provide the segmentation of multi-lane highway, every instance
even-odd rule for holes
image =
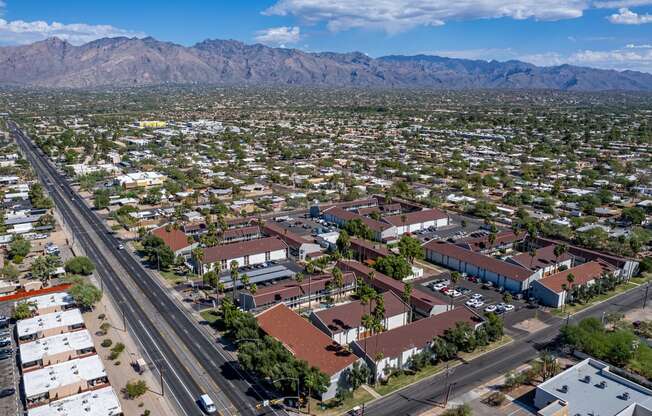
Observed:
[[[40,179],[55,202],[56,207],[66,224],[86,253],[95,263],[104,287],[124,313],[128,327],[145,350],[147,358],[158,368],[162,368],[166,387],[173,397],[172,403],[177,405],[179,414],[188,416],[202,414],[196,402],[199,395],[211,389],[200,382],[201,378],[208,378],[218,392],[213,397],[222,415],[281,413],[271,409],[256,410],[255,405],[264,399],[264,393],[236,367],[177,302],[171,298],[159,281],[125,250],[119,250],[119,242],[110,234],[100,218],[77,196],[64,178],[15,123],[9,122],[11,132]],[[147,311],[155,311],[158,316],[153,318]],[[162,324],[167,326],[168,331],[161,331]],[[187,360],[185,351],[190,352],[191,358]]]

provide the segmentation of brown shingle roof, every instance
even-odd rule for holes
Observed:
[[[525,238],[526,233],[515,233],[509,229],[496,234],[496,239],[493,245],[489,245],[489,239],[488,235],[480,237],[468,237],[457,241],[456,244],[474,251],[481,251],[490,248],[498,247],[519,241]]]
[[[271,286],[260,287],[253,296],[256,306],[267,305],[274,303],[279,303],[293,297],[302,296],[306,296],[309,291],[313,294],[325,289],[327,283],[333,278],[332,274],[323,274],[312,276],[305,276],[302,282],[298,283],[294,280],[285,280]],[[352,273],[343,273],[343,278],[344,286],[351,285],[355,280],[355,275]]]
[[[372,309],[376,306],[374,300],[368,304],[364,305],[359,301],[356,301],[322,310],[314,314],[335,334],[354,328],[358,328],[362,325],[361,321],[364,314],[369,314]],[[384,317],[387,318],[407,312],[408,308],[399,297],[399,296],[390,291],[382,293],[384,303],[385,311]]]
[[[528,253],[521,253],[512,257],[511,260],[528,269],[535,270],[548,267],[554,265],[555,262],[560,263],[571,259],[570,255],[564,253],[556,259],[554,253],[555,245],[551,245],[537,249],[534,258]]]
[[[288,229],[281,226],[275,223],[269,222],[264,225],[263,229],[265,233],[271,236],[275,236],[281,239],[287,243],[291,248],[298,249],[302,244],[309,243],[308,241],[298,234],[293,232]]]
[[[203,264],[212,263],[222,260],[226,260],[239,257],[279,250],[287,249],[287,245],[282,241],[275,237],[265,238],[209,247],[204,250]]]
[[[374,270],[359,262],[351,260],[342,260],[338,262],[338,266],[341,270],[354,272],[357,276],[365,279],[370,284],[376,288],[383,291],[388,290],[392,291],[398,295],[402,296],[405,284],[379,272]],[[423,311],[430,311],[435,306],[449,304],[429,294],[418,289],[418,287],[413,287],[410,303],[414,308]],[[372,270],[374,273],[374,278],[372,281],[369,277]]]
[[[567,279],[567,276],[572,273],[575,279],[574,278],[573,286],[578,285],[583,285],[596,279],[601,277],[603,274],[612,272],[615,269],[607,263],[600,261],[591,261],[575,267],[574,267],[539,280],[539,283],[550,290],[556,293],[562,293],[562,285],[566,284],[570,289],[570,285]]]
[[[283,304],[279,304],[257,315],[257,319],[260,327],[266,334],[275,338],[285,346],[297,359],[306,361],[309,365],[317,368],[331,377],[357,361],[358,357],[343,348],[329,337]]]
[[[403,214],[388,216],[381,218],[385,221],[395,226],[402,226],[403,224],[408,225],[415,224],[447,218],[448,216],[445,212],[435,209],[427,209],[420,211],[416,211]],[[403,223],[403,216],[405,219],[405,223]]]
[[[523,267],[508,263],[504,261],[469,250],[453,244],[435,240],[432,240],[424,245],[425,249],[436,252],[442,255],[457,259],[476,266],[476,267],[487,270],[516,281],[524,281],[532,275],[531,271]]]
[[[380,352],[384,358],[393,358],[405,351],[412,348],[422,348],[430,344],[434,337],[443,335],[446,330],[454,327],[457,322],[468,322],[473,329],[482,322],[482,318],[468,308],[462,306],[446,312],[426,318],[418,320],[407,325],[400,327],[369,337],[362,341],[356,341],[360,348],[364,351],[366,344],[366,352],[367,356],[374,360]]]

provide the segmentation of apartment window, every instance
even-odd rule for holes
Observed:
[[[269,252],[265,252],[265,261],[270,261],[271,257],[271,253],[268,251]]]

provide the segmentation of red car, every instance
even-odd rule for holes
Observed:
[[[441,289],[440,292],[444,293],[448,293],[450,289],[449,287],[445,287]]]

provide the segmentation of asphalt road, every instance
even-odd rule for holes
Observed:
[[[456,393],[462,394],[522,364],[530,361],[536,357],[541,349],[554,340],[562,326],[566,324],[566,320],[547,315],[543,320],[550,326],[533,334],[521,334],[514,337],[514,341],[506,346],[453,369],[453,372],[448,374],[448,381],[445,374],[432,378],[385,397],[366,407],[364,415],[379,416],[417,415],[437,405],[443,401],[449,385],[452,385],[451,399],[455,397]],[[645,286],[641,286],[581,312],[570,318],[569,322],[573,324],[589,316],[602,317],[603,313],[619,311],[623,312],[642,306],[645,290]]]
[[[135,259],[126,251],[117,249],[120,242],[110,235],[102,222],[95,214],[74,192],[67,182],[40,152],[33,148],[31,141],[12,123],[12,132],[53,199],[60,213],[89,257],[94,261],[105,288],[122,309],[129,328],[137,336],[152,362],[163,369],[166,386],[172,393],[178,405],[180,414],[189,415],[202,414],[195,401],[204,390],[188,369],[190,363],[181,361],[177,343],[182,343],[192,354],[195,362],[224,394],[224,398],[217,397],[216,404],[225,415],[237,414],[256,415],[280,412],[269,409],[256,410],[254,406],[264,398],[261,389],[252,387],[253,381],[239,371],[199,328],[194,320],[169,296],[164,287]],[[166,339],[158,330],[140,303],[145,296],[178,339]],[[141,292],[134,294],[115,271],[113,265],[117,261]]]

